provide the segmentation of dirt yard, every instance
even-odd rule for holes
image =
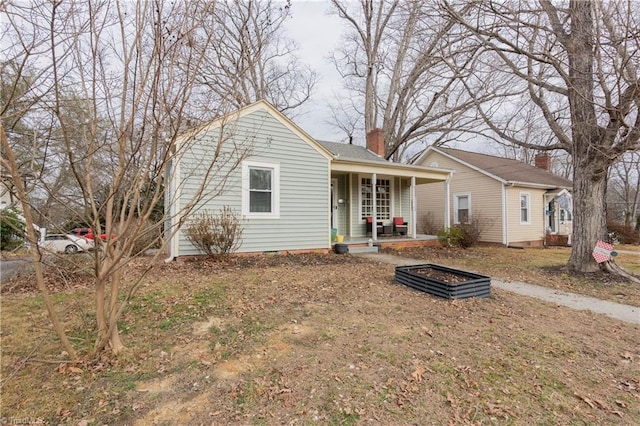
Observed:
[[[61,348],[53,336],[39,297],[29,292],[28,283],[14,284],[17,294],[2,295],[2,417],[4,422],[37,421],[48,424],[96,425],[109,424],[217,424],[399,424],[636,424],[640,418],[640,327],[582,311],[576,311],[494,289],[491,298],[450,301],[438,299],[394,283],[394,267],[347,255],[309,255],[238,259],[228,266],[206,261],[157,265],[119,323],[128,352],[116,358],[109,356],[76,364],[62,363]],[[72,340],[80,350],[89,353],[95,328],[90,287],[67,276],[65,288],[54,295]]]

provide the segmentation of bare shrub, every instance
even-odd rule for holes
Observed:
[[[472,217],[470,222],[464,223],[457,225],[462,231],[462,237],[459,242],[460,247],[465,248],[474,246],[481,242],[484,234],[494,223],[495,219],[486,215],[481,212],[477,212]]]
[[[448,247],[455,246],[463,248],[468,248],[476,245],[482,241],[483,235],[490,226],[494,223],[495,219],[489,217],[480,213],[476,213],[472,217],[470,222],[457,224],[447,230],[442,230],[438,232],[438,238],[441,244]]]
[[[240,217],[230,206],[225,206],[216,213],[210,211],[206,211],[196,214],[195,217],[187,227],[185,231],[188,240],[198,249],[211,257],[220,256],[225,256],[233,252],[239,248],[243,230]]]
[[[436,235],[442,230],[442,226],[438,223],[434,216],[432,212],[429,212],[423,215],[422,215],[418,223],[419,231],[424,234],[429,235]]]

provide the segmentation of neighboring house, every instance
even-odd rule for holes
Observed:
[[[445,185],[451,171],[389,162],[375,153],[384,149],[381,130],[373,131],[368,139],[369,150],[359,146],[316,141],[267,102],[259,101],[240,110],[183,135],[178,152],[183,152],[170,171],[167,198],[171,220],[169,226],[181,221],[188,222],[181,212],[192,201],[194,192],[203,184],[215,149],[221,150],[220,158],[231,159],[249,145],[250,153],[230,174],[222,193],[199,201],[192,213],[203,210],[215,211],[227,205],[242,215],[243,235],[239,252],[267,252],[330,249],[333,227],[348,240],[367,239],[366,218],[370,216],[388,226],[398,215],[408,222],[408,238],[416,238],[415,190],[424,184]],[[170,240],[171,257],[200,254],[184,235],[184,226]],[[215,169],[206,188],[217,188]],[[375,240],[378,236],[375,226],[371,238]]]
[[[454,170],[449,187],[449,195],[444,193],[445,188],[432,186],[418,188],[418,218],[430,217],[436,226],[446,227],[439,214],[446,208],[452,225],[476,220],[484,228],[480,239],[485,242],[517,246],[540,245],[544,243],[554,245],[570,243],[572,228],[572,199],[571,194],[572,182],[550,172],[550,157],[544,154],[536,158],[536,167],[511,159],[441,147],[428,147],[414,164],[448,168]]]

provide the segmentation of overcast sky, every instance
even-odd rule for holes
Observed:
[[[329,0],[292,0],[292,17],[285,22],[286,36],[296,41],[299,47],[298,55],[301,61],[315,69],[319,76],[319,80],[312,98],[302,107],[296,110],[296,116],[291,118],[299,126],[313,137],[317,139],[338,142],[347,142],[348,138],[344,133],[335,127],[331,126],[331,116],[328,104],[338,96],[344,96],[341,78],[330,61],[331,52],[339,45],[341,36],[346,28],[345,24],[334,14],[329,13],[332,9]],[[472,143],[466,143],[463,147],[451,142],[448,146],[478,151],[489,151],[485,149],[479,149]],[[354,143],[364,145],[364,140],[359,140],[357,134]]]
[[[346,138],[338,129],[329,126],[330,114],[327,104],[334,97],[334,92],[342,89],[341,79],[329,59],[332,51],[338,44],[344,26],[338,17],[328,13],[331,9],[329,2],[320,0],[312,1],[292,0],[292,17],[287,20],[286,26],[287,36],[295,40],[300,48],[298,55],[301,61],[315,69],[319,76],[319,81],[312,99],[301,110],[301,115],[295,117],[293,121],[313,137],[321,140],[340,141]]]

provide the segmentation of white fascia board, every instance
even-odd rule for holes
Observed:
[[[520,187],[540,189],[544,189],[549,190],[558,188],[562,188],[564,190],[569,190],[570,188],[545,184],[539,184],[526,182],[512,181],[505,181],[504,183],[509,186],[513,187],[515,186]]]
[[[365,173],[369,174],[373,173],[385,175],[404,177],[414,177],[423,183],[432,182],[446,181],[453,172],[453,170],[422,167],[392,163],[387,164],[381,163],[351,160],[346,161],[334,159],[331,164],[331,170],[335,171],[355,173]]]

